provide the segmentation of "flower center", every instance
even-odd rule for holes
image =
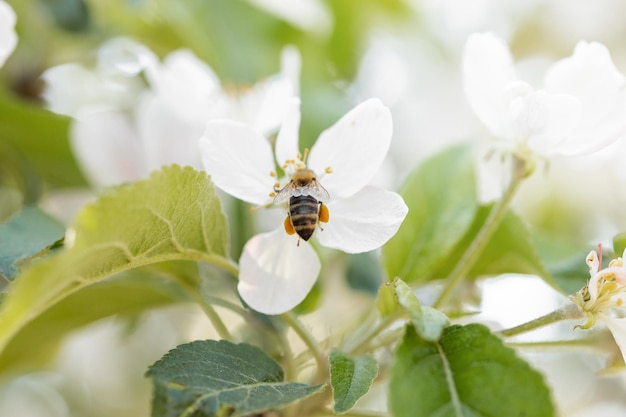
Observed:
[[[317,175],[311,170],[307,168],[306,161],[309,153],[309,149],[305,148],[302,154],[298,152],[295,159],[286,159],[281,166],[281,168],[290,180],[289,184],[294,182],[299,178],[307,177],[307,183],[310,183],[309,177],[314,179],[316,182],[327,174],[334,173],[330,166],[325,168],[321,175]],[[273,187],[273,191],[269,193],[270,197],[275,198],[283,185],[278,181],[276,181]],[[278,178],[277,172],[272,171],[268,174],[274,178]],[[306,184],[298,183],[297,186],[303,186]]]

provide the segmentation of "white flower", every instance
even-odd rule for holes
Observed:
[[[266,135],[278,128],[291,97],[297,94],[297,79],[299,75],[299,54],[289,47],[283,54],[283,72],[247,90],[233,93],[223,88],[211,68],[187,50],[173,51],[161,63],[154,53],[144,46],[125,38],[115,38],[99,48],[96,68],[89,69],[79,64],[67,64],[49,69],[42,75],[47,85],[44,95],[51,110],[74,117],[70,132],[72,148],[87,177],[95,186],[105,186],[138,179],[161,166],[174,163],[200,168],[201,164],[197,149],[197,140],[201,136],[207,121],[216,118],[229,118],[244,122]]]
[[[561,60],[552,65],[545,74],[543,89],[536,89],[526,82],[518,79],[513,63],[513,58],[505,42],[490,33],[472,34],[468,39],[464,50],[462,68],[465,93],[471,107],[478,117],[496,137],[512,142],[514,151],[522,152],[527,148],[537,153],[545,155],[582,155],[602,148],[622,137],[626,131],[626,86],[624,77],[615,67],[606,47],[598,43],[579,42],[572,56]]]
[[[0,67],[2,67],[15,48],[18,40],[15,30],[15,26],[17,18],[14,11],[9,4],[2,0],[0,0]]]
[[[328,191],[330,198],[324,202],[330,213],[329,221],[313,233],[322,245],[351,253],[365,252],[378,248],[394,235],[408,212],[408,208],[398,194],[368,185],[380,166],[388,150],[392,134],[392,122],[389,110],[377,99],[371,99],[360,104],[321,134],[305,161],[299,152],[298,135],[300,120],[299,100],[295,100],[284,121],[276,141],[274,159],[270,143],[256,131],[242,124],[231,121],[212,121],[208,123],[205,133],[199,144],[205,168],[217,186],[235,197],[259,206],[272,205],[277,180],[275,171],[276,162],[288,175],[305,166],[316,174],[320,185]],[[240,261],[239,292],[244,301],[256,310],[268,314],[279,314],[289,310],[301,302],[314,284],[320,271],[320,261],[310,244],[297,236],[289,236],[282,226],[277,230],[255,236],[245,245]]]
[[[572,301],[577,304],[580,310],[585,313],[587,318],[586,322],[578,327],[585,329],[593,327],[599,318],[611,332],[626,362],[626,317],[624,317],[626,305],[626,266],[623,261],[626,257],[626,249],[622,256],[611,261],[608,267],[602,269],[602,261],[595,251],[590,252],[586,259],[591,275],[588,285],[571,297]]]

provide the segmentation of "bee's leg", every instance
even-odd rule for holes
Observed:
[[[327,206],[320,202],[320,205],[318,213],[318,226],[323,232],[323,229],[319,223],[327,223],[329,220],[329,211],[327,207]]]

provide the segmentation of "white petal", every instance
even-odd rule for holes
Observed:
[[[149,76],[153,94],[165,105],[170,107],[172,113],[176,113],[178,118],[182,120],[187,120],[194,125],[199,124],[203,130],[207,121],[219,118],[224,118],[224,112],[221,107],[222,93],[218,79],[209,66],[200,60],[191,52],[187,50],[178,50],[167,56],[163,64],[158,66]]]
[[[566,145],[562,145],[563,141],[570,135],[578,122],[581,110],[581,105],[578,99],[572,96],[563,94],[550,94],[544,91],[535,91],[525,96],[516,98],[510,102],[509,115],[513,129],[520,138],[527,139],[530,148],[540,153],[547,154],[560,153]]]
[[[476,159],[476,165],[475,167],[477,179],[477,189],[478,199],[481,204],[487,204],[501,198],[506,187],[511,182],[512,162],[512,158],[506,157],[502,157],[493,153],[493,148],[490,148],[488,155],[483,153],[480,157]]]
[[[506,104],[503,100],[503,93],[509,84],[517,79],[513,65],[513,59],[509,49],[505,42],[491,33],[472,34],[468,39],[465,46],[462,59],[462,69],[463,85],[466,97],[471,108],[478,117],[496,137],[508,137],[510,133],[508,125]]]
[[[288,160],[292,160],[296,159],[299,152],[299,130],[301,118],[300,107],[300,100],[297,98],[293,98],[283,120],[282,125],[276,139],[275,150],[277,163],[281,166]]]
[[[328,223],[322,223],[323,230],[316,230],[316,237],[322,245],[338,249],[348,253],[359,253],[369,251],[378,248],[388,241],[397,231],[408,212],[408,208],[399,194],[376,187],[367,186],[348,199],[332,200],[328,205],[330,219]]]
[[[97,100],[94,98],[100,94],[94,94],[94,90],[98,83],[98,79],[96,75],[82,66],[77,64],[70,63],[49,68],[42,75],[45,85],[43,96],[47,103],[47,107],[54,112],[70,116],[75,116],[83,105],[87,104],[92,104]]]
[[[133,77],[139,75],[143,70],[148,70],[148,72],[158,64],[158,57],[147,47],[129,38],[123,37],[118,37],[110,40],[103,44],[98,50],[98,70],[101,74],[111,76],[113,75],[118,76]]]
[[[106,76],[87,69],[81,65],[71,63],[53,67],[46,70],[42,76],[46,84],[43,95],[48,104],[48,108],[55,112],[75,117],[80,113],[84,114],[87,108],[95,107],[101,110],[117,110],[133,108],[139,96],[145,87],[139,77],[134,78],[115,76],[110,74]]]
[[[299,304],[307,295],[317,279],[321,266],[318,256],[309,243],[302,241],[297,246],[297,238],[288,235],[281,229],[272,232],[256,235],[246,243],[240,261],[240,270],[238,290],[243,300],[252,308],[264,314],[280,314],[290,310]]]
[[[573,155],[582,154],[597,150],[610,144],[621,137],[626,130],[626,120],[623,116],[626,112],[626,91],[624,87],[625,78],[616,68],[606,47],[598,43],[592,43],[580,42],[576,47],[574,54],[570,57],[561,60],[554,64],[546,74],[545,86],[548,91],[570,94],[575,96],[581,101],[583,109],[577,129],[568,139],[568,154]]]
[[[614,318],[609,316],[605,314],[598,314],[598,316],[606,325],[611,332],[616,342],[619,347],[623,357],[626,362],[626,318]]]
[[[190,50],[182,49],[171,53],[163,60],[163,65],[171,77],[177,80],[181,84],[192,87],[198,94],[204,94],[209,95],[217,92],[220,88],[220,80],[211,68],[206,63],[201,60]]]
[[[590,251],[586,258],[586,262],[589,268],[590,275],[592,276],[598,272],[600,265],[599,256],[598,258],[597,251],[594,250]]]
[[[300,78],[302,62],[300,51],[294,45],[287,45],[281,51],[281,76],[289,80],[293,88],[294,94],[295,96],[299,96],[300,90]]]
[[[15,31],[16,17],[15,13],[9,4],[0,0],[0,67],[2,67],[7,59],[16,47],[18,39]]]
[[[225,120],[209,121],[203,135],[199,142],[199,147],[204,168],[211,176],[215,184],[224,191],[242,200],[259,205],[269,204],[271,200],[269,195],[273,190],[276,179],[269,174],[275,170],[271,147],[268,141],[257,132],[245,125],[237,122]]]
[[[158,169],[163,166],[171,164],[190,165],[197,169],[201,169],[200,153],[198,151],[198,139],[202,134],[205,124],[204,118],[194,120],[181,113],[174,107],[177,103],[170,102],[162,95],[146,97],[141,103],[137,111],[137,127],[146,169],[150,171]]]
[[[254,103],[248,111],[250,113],[251,125],[265,136],[268,136],[276,132],[280,126],[280,124],[289,108],[292,99],[296,93],[295,87],[289,79],[277,76],[257,85],[252,93],[259,95],[253,99]]]
[[[250,2],[258,7],[283,19],[302,30],[307,31],[312,31],[319,35],[325,35],[332,27],[332,14],[325,2],[318,0],[302,0],[286,2],[282,0],[250,0]]]
[[[331,196],[346,197],[353,195],[370,181],[377,172],[385,157],[389,148],[392,136],[392,120],[390,110],[377,99],[370,99],[355,107],[332,126],[323,132],[311,150],[307,165],[317,173],[318,177],[323,177],[323,186],[330,192]],[[325,168],[330,168],[332,173],[324,176]]]
[[[79,115],[77,119],[72,122],[70,133],[70,137],[72,149],[83,171],[92,184],[99,186],[108,186],[138,179],[145,173],[137,146],[137,137],[124,113],[112,112],[92,112],[83,116]]]

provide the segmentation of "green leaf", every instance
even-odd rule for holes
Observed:
[[[622,232],[617,234],[613,237],[613,250],[616,256],[622,256],[623,253],[626,248],[626,233]]]
[[[454,148],[429,160],[410,176],[401,193],[409,207],[409,213],[397,234],[383,248],[383,261],[389,277],[399,277],[409,283],[426,281],[443,278],[449,275],[461,257],[475,240],[489,215],[493,205],[479,206],[476,195],[473,154],[469,146]],[[541,276],[550,285],[558,287],[539,255],[526,223],[509,209],[468,274],[469,278],[508,273],[533,274]]]
[[[17,273],[20,263],[38,254],[63,239],[65,231],[64,226],[37,207],[26,207],[6,223],[0,225],[0,275],[12,280]]]
[[[68,31],[73,32],[78,32],[85,31],[89,26],[89,9],[83,0],[40,0],[41,5],[47,9],[59,26]]]
[[[439,342],[431,342],[420,338],[412,326],[408,326],[403,340],[398,348],[391,375],[389,399],[390,408],[394,417],[481,417],[502,416],[511,417],[534,416],[549,417],[555,414],[548,389],[541,375],[520,358],[485,327],[477,323],[466,326],[452,326],[445,329]]]
[[[478,208],[476,196],[473,153],[471,146],[459,146],[446,151],[427,161],[410,176],[401,190],[401,194],[409,208],[409,212],[398,232],[383,248],[383,263],[388,277],[399,277],[409,283],[422,282],[437,278],[434,274],[445,263],[454,262],[453,251],[472,223]]]
[[[585,261],[590,248],[583,245],[575,244],[559,236],[555,236],[549,232],[534,230],[532,234],[533,242],[557,288],[566,294],[571,294],[579,290],[586,285],[589,278],[589,269]]]
[[[280,365],[255,346],[244,344],[235,344],[225,341],[204,340],[180,345],[150,367],[146,375],[154,380],[154,393],[152,417],[173,417],[192,416],[196,417],[225,416],[234,417],[251,415],[269,410],[281,408],[297,400],[305,398],[320,391],[323,386],[312,386],[300,383],[283,382],[284,374]]]
[[[374,295],[377,293],[383,279],[383,273],[379,262],[372,252],[367,253],[353,254],[348,257],[348,265],[346,275],[347,282],[351,289],[365,292]]]
[[[439,339],[444,328],[449,325],[449,320],[447,316],[435,309],[427,306],[422,306],[412,289],[404,282],[396,277],[392,283],[398,304],[407,312],[417,332],[424,340],[435,341]]]
[[[9,144],[21,154],[49,184],[55,187],[84,185],[85,181],[71,152],[68,137],[69,119],[35,107],[29,106],[7,95],[0,95],[0,143]],[[7,162],[18,167],[22,160]]]
[[[172,281],[153,273],[145,268],[125,272],[109,279],[86,287],[70,295],[51,307],[26,325],[13,337],[0,356],[0,371],[4,372],[8,370],[31,371],[42,368],[52,360],[61,341],[71,332],[96,321],[114,315],[118,317],[134,316],[147,310],[186,300],[185,294]]]
[[[522,219],[510,209],[505,215],[502,221],[478,259],[467,275],[472,278],[490,275],[497,275],[507,273],[514,273],[538,275],[555,288],[555,283],[545,267],[532,239],[528,228]],[[466,251],[469,246],[476,237],[488,216],[492,206],[480,206],[472,224],[466,235],[459,243],[454,252],[460,254]],[[441,276],[447,276],[451,271],[455,263],[449,262],[435,274]]]
[[[391,282],[384,283],[380,288],[377,300],[376,305],[382,317],[387,317],[399,311],[405,311],[408,315],[418,334],[423,338],[427,340],[435,341],[439,339],[444,328],[449,325],[449,320],[447,316],[434,308],[422,305],[413,291],[406,283],[399,278],[396,278]]]
[[[84,208],[78,215],[72,227],[75,233],[74,243],[69,248],[36,264],[18,277],[0,311],[0,350],[26,324],[71,293],[119,272],[159,262],[174,260],[194,260],[207,262],[233,271],[227,256],[227,233],[226,222],[213,186],[208,176],[189,167],[170,166],[156,172],[148,179],[120,187]]]
[[[334,348],[330,354],[330,373],[334,402],[334,411],[339,414],[344,413],[351,409],[359,398],[368,392],[373,380],[378,376],[378,364],[374,358],[367,356],[358,356],[352,357],[345,354]]]

